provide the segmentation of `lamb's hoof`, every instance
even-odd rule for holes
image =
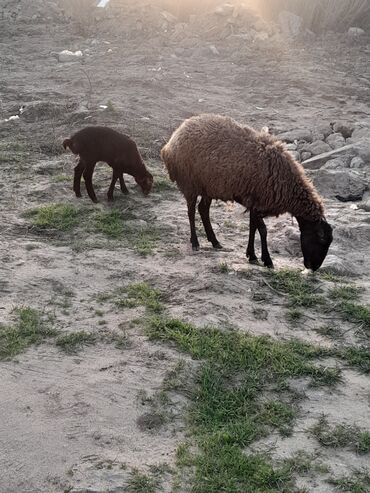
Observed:
[[[92,199],[92,202],[96,204],[99,203],[98,199]]]
[[[107,200],[109,201],[107,202],[113,202],[113,196],[108,196]]]
[[[258,257],[253,256],[255,257],[249,257],[248,260],[250,264],[257,265],[259,264],[259,262],[257,258]]]
[[[121,190],[122,194],[127,195],[129,194],[129,190],[125,189],[127,190]]]
[[[213,248],[216,249],[220,250],[220,249],[224,248],[222,246],[218,241],[217,243],[213,244]]]
[[[192,249],[194,251],[199,251],[199,244],[198,246],[194,246],[193,244]]]
[[[274,269],[274,266],[272,262],[264,262],[264,266],[268,268],[269,269]]]
[[[81,193],[75,193],[76,198],[82,198],[82,197]]]

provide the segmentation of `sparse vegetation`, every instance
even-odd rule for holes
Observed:
[[[128,493],[155,493],[158,489],[160,484],[158,478],[150,476],[140,472],[137,470],[133,470],[130,476],[130,478],[126,488]]]
[[[26,215],[31,218],[32,225],[40,229],[54,229],[60,231],[69,231],[78,224],[78,216],[80,211],[74,206],[67,204],[51,204],[43,206],[31,210]]]
[[[351,493],[368,493],[370,486],[370,472],[367,470],[356,470],[350,475],[339,478],[331,478],[327,481],[336,487],[340,491]]]
[[[348,321],[357,324],[361,327],[365,334],[370,335],[370,308],[366,306],[354,303],[350,301],[346,301],[340,304],[340,308],[343,318]]]
[[[199,329],[182,321],[160,318],[150,319],[147,329],[149,337],[173,343],[194,358],[202,361],[193,388],[187,387],[186,393],[192,400],[189,417],[199,451],[192,459],[183,449],[177,453],[179,463],[190,460],[196,471],[192,491],[203,493],[226,491],[239,491],[240,487],[247,492],[270,491],[286,486],[292,488],[292,470],[285,467],[273,468],[268,457],[244,452],[245,447],[275,428],[284,435],[289,434],[297,411],[292,401],[261,400],[265,388],[272,385],[280,385],[289,378],[307,376],[319,384],[332,384],[338,381],[339,375],[336,369],[321,368],[313,364],[312,360],[322,355],[323,351],[299,342],[278,342],[266,337],[256,337],[232,331],[222,331],[210,328]]]
[[[131,308],[139,306],[143,306],[147,308],[149,312],[154,313],[159,313],[163,310],[163,306],[161,302],[162,295],[158,290],[151,288],[146,282],[139,283],[133,284],[119,291],[121,295],[115,302],[117,306]]]
[[[23,351],[31,345],[37,345],[41,343],[46,339],[52,337],[56,334],[55,330],[49,327],[48,323],[43,320],[39,312],[29,307],[19,307],[14,310],[16,317],[15,323],[11,325],[0,325],[0,360],[9,359],[15,356]]]
[[[370,432],[361,430],[360,428],[355,425],[351,425],[341,424],[333,426],[330,426],[326,417],[322,416],[314,426],[310,430],[311,435],[315,437],[322,446],[327,447],[340,448],[347,447],[361,454],[366,454],[370,452]]]
[[[67,353],[74,353],[83,348],[84,346],[94,344],[97,340],[95,335],[91,333],[84,331],[74,332],[69,334],[65,334],[60,336],[56,339],[56,345],[61,349]]]
[[[98,211],[94,214],[93,218],[94,224],[94,230],[102,233],[111,238],[118,238],[122,236],[124,228],[122,215],[120,211],[116,209],[108,211]]]

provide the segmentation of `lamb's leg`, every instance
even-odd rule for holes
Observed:
[[[119,177],[120,185],[121,190],[123,194],[129,194],[129,191],[126,186],[123,175],[122,173]]]
[[[89,163],[84,170],[83,175],[88,195],[94,203],[98,202],[97,198],[95,194],[92,182],[92,178],[95,166],[96,163]]]
[[[80,160],[77,165],[74,169],[74,173],[73,190],[75,193],[76,197],[80,198],[81,196],[80,183],[82,174],[85,168],[85,164],[80,158]]]
[[[115,187],[115,185],[119,176],[118,172],[116,172],[113,168],[112,180],[107,194],[108,198],[108,201],[113,201],[113,195]]]
[[[192,198],[187,198],[188,213],[189,221],[190,225],[191,235],[190,241],[192,245],[192,249],[195,251],[199,250],[199,244],[196,232],[195,225],[195,219],[196,205],[197,197],[190,197]]]
[[[273,263],[270,256],[267,245],[267,229],[264,221],[262,217],[261,217],[257,215],[255,216],[256,218],[257,226],[260,236],[261,240],[261,244],[262,254],[261,258],[265,266],[269,268],[274,268]]]
[[[202,220],[205,230],[208,241],[212,243],[214,249],[221,249],[222,247],[218,241],[213,230],[210,220],[209,212],[212,200],[211,198],[204,196],[203,195],[199,204],[198,210]]]
[[[255,216],[255,212],[251,210],[250,214],[249,237],[248,246],[247,245],[246,255],[249,260],[249,262],[255,264],[259,262],[255,253],[255,234],[257,229],[257,225]]]

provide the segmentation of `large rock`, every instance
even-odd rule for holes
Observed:
[[[357,169],[365,168],[366,164],[362,158],[358,156],[356,156],[351,160],[350,167],[350,168]]]
[[[351,136],[351,140],[354,142],[355,142],[364,138],[369,138],[370,140],[370,128],[366,126],[356,126]]]
[[[300,35],[303,31],[303,19],[299,16],[288,11],[281,11],[278,17],[278,20],[280,27],[282,33],[287,36],[292,37],[296,37]]]
[[[341,133],[333,133],[327,137],[326,142],[332,149],[336,149],[344,146],[346,142],[345,143],[345,139]]]
[[[347,34],[351,39],[355,39],[360,37],[364,35],[365,33],[366,32],[362,29],[357,27],[350,27]]]
[[[323,169],[315,171],[311,171],[310,175],[318,191],[325,196],[337,199],[343,202],[352,201],[357,201],[361,200],[365,192],[368,188],[368,184],[361,174],[353,170],[347,169],[343,170]]]
[[[321,169],[339,169],[348,168],[348,159],[345,157],[336,157],[338,158],[331,159],[324,164]]]
[[[358,207],[366,212],[370,212],[370,199],[366,199],[368,200],[360,204],[359,205]]]
[[[370,138],[363,138],[354,144],[354,148],[355,152],[363,161],[368,162],[370,163]]]
[[[326,142],[319,140],[317,140],[308,145],[304,145],[301,150],[310,152],[310,153],[314,156],[326,153],[326,152],[330,152],[332,149],[329,144],[325,143]]]
[[[292,130],[281,133],[277,135],[277,138],[283,141],[290,143],[302,140],[308,142],[312,142],[312,134],[310,130],[308,129],[294,129],[296,130]]]

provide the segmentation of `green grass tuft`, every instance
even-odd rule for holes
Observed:
[[[158,478],[148,476],[136,470],[133,470],[130,476],[129,482],[128,482],[126,491],[129,493],[155,493],[157,490],[158,492],[159,482]]]
[[[83,331],[74,332],[69,334],[65,334],[60,336],[56,339],[56,345],[62,350],[68,353],[74,353],[83,348],[83,346],[88,345],[94,344],[97,340],[95,335],[88,332]]]
[[[345,476],[341,478],[330,478],[327,483],[334,485],[337,489],[339,491],[351,493],[368,493],[370,489],[370,472],[366,470],[358,470],[353,472],[350,476]]]
[[[350,365],[356,368],[363,373],[368,374],[370,373],[370,347],[348,347],[343,350],[339,352],[339,356],[346,361]]]
[[[123,233],[124,227],[122,217],[122,215],[119,210],[115,209],[108,211],[99,211],[95,213],[93,217],[94,223],[94,229],[99,232],[104,234],[109,237],[115,239],[121,237]]]
[[[32,210],[27,212],[26,215],[31,218],[33,226],[42,229],[55,229],[59,231],[69,231],[77,225],[78,221],[79,210],[72,205],[64,204],[49,204]]]
[[[350,322],[361,325],[366,331],[368,334],[370,327],[370,308],[364,305],[356,304],[350,301],[345,301],[340,304],[340,309],[342,313],[344,319]]]
[[[362,430],[355,425],[348,425],[344,424],[336,425],[331,427],[328,422],[326,417],[322,416],[314,426],[310,430],[311,435],[315,437],[321,445],[325,447],[342,448],[347,447],[361,454],[366,454],[370,452],[370,433]]]
[[[342,300],[349,301],[358,299],[360,293],[360,289],[355,286],[349,285],[344,286],[335,287],[329,291],[329,298],[333,300]]]
[[[161,295],[160,291],[150,287],[146,282],[139,283],[133,284],[122,290],[124,297],[120,298],[115,302],[117,306],[133,308],[134,307],[143,306],[147,308],[149,312],[154,313],[161,313],[163,310],[163,306],[161,302],[162,295]]]
[[[41,318],[39,312],[29,307],[20,307],[15,310],[17,319],[14,325],[6,326],[0,326],[0,360],[9,359],[20,353],[30,346],[40,344],[46,339],[55,335],[56,331],[48,326]]]

